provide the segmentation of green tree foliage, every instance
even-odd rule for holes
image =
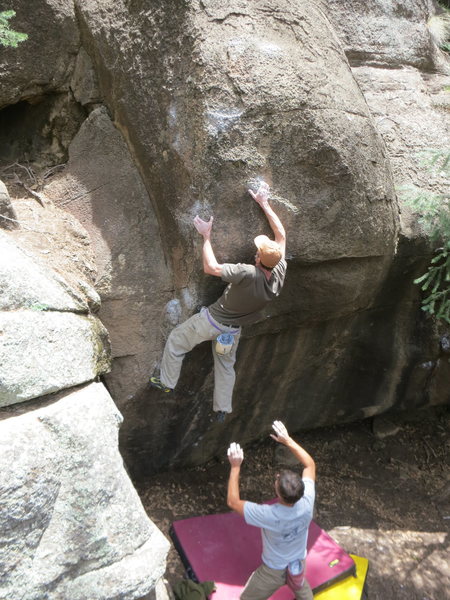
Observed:
[[[10,10],[6,11],[0,11],[0,46],[12,47],[16,48],[20,42],[24,41],[28,38],[28,34],[16,32],[10,28],[9,20],[16,15],[15,10]]]
[[[422,310],[450,324],[450,194],[438,194],[413,186],[405,186],[400,191],[405,201],[419,217],[419,221],[423,227],[424,231],[429,235],[432,242],[439,246],[436,250],[426,273],[416,279],[413,283],[420,285],[424,295],[422,302]],[[429,171],[448,176],[450,175],[450,152],[430,151],[425,158]]]

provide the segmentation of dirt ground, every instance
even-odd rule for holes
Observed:
[[[431,411],[397,415],[311,431],[293,435],[315,458],[318,471],[316,493],[315,520],[348,552],[365,557],[370,561],[365,590],[368,600],[444,600],[450,597],[450,464],[450,407],[440,407]],[[225,454],[201,467],[158,474],[139,484],[138,490],[149,516],[170,540],[169,529],[173,520],[227,511],[225,499],[229,466]],[[288,461],[284,448],[269,438],[244,449],[245,458],[241,472],[241,498],[261,502],[273,497],[273,480],[277,469]],[[184,568],[173,545],[168,556],[166,578],[171,586],[185,576]]]

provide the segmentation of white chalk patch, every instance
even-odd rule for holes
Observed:
[[[274,43],[266,42],[259,42],[255,45],[258,49],[269,57],[278,57],[286,52],[278,45]]]
[[[176,325],[180,322],[181,316],[181,305],[179,299],[172,299],[166,304],[165,311],[165,317],[168,322],[172,325]]]
[[[206,118],[209,132],[214,135],[216,135],[220,132],[225,131],[238,122],[243,111],[239,109],[234,109],[224,109],[208,110],[206,113]]]
[[[189,289],[190,288],[183,288],[181,291],[181,297],[183,305],[188,308],[192,310],[197,303],[197,299],[193,295]]]
[[[192,224],[192,221],[197,214],[204,220],[208,220],[212,214],[212,210],[210,204],[207,202],[203,202],[197,199],[193,204],[189,212],[188,220],[190,225]]]
[[[181,155],[182,153],[182,147],[181,138],[179,134],[180,133],[177,133],[174,138],[171,145],[177,153]]]
[[[295,213],[296,215],[299,211],[298,207],[294,205],[288,200],[287,199],[282,197],[275,194],[272,194],[270,197],[271,200],[275,200],[277,202],[281,204],[291,212]]]
[[[228,45],[228,49],[227,49],[230,60],[239,60],[241,56],[242,56],[249,46],[248,41],[241,38],[234,38],[228,41]]]
[[[176,107],[174,103],[171,103],[168,110],[168,125],[173,128],[176,124],[177,120],[177,112]]]
[[[256,193],[262,183],[266,183],[262,177],[256,177],[249,179],[247,182],[247,187]]]

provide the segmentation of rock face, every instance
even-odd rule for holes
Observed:
[[[8,191],[4,183],[0,180],[0,227],[4,229],[13,229],[17,227],[16,219],[16,215],[12,207],[11,202]]]
[[[196,213],[215,216],[217,253],[222,261],[247,260],[253,254],[252,237],[268,228],[246,191],[247,182],[264,176],[275,189],[274,204],[288,230],[290,269],[286,291],[279,303],[270,307],[272,319],[264,324],[264,330],[251,329],[246,333],[257,341],[260,353],[270,339],[259,334],[279,332],[315,319],[331,319],[365,308],[378,291],[395,249],[397,216],[392,178],[383,147],[364,100],[350,72],[345,57],[323,14],[314,5],[306,8],[286,2],[270,3],[233,3],[225,9],[218,2],[180,4],[176,20],[158,5],[147,11],[137,4],[131,12],[120,2],[114,17],[103,2],[80,3],[82,34],[97,70],[101,91],[119,128],[124,132],[154,203],[172,284],[182,318],[191,314],[194,305],[210,302],[220,289],[215,281],[207,289],[192,248],[200,255],[200,242],[190,222]],[[160,399],[131,383],[128,387],[132,401],[115,397],[127,416],[123,431],[125,448],[135,447],[139,454],[155,442],[168,457],[174,433],[184,429],[185,444],[195,443],[197,424],[202,421],[205,403],[209,403],[210,383],[201,372],[189,374],[189,383],[180,396],[195,395],[189,407],[193,428],[161,406]],[[248,405],[241,388],[235,410],[243,418]],[[153,425],[141,417],[156,408],[163,424]],[[238,368],[244,374],[249,368],[244,341]],[[290,394],[281,388],[276,409],[281,412]],[[118,33],[118,27],[134,31],[126,44]],[[334,82],[322,76],[328,69],[337,75]],[[199,351],[196,362],[205,365],[204,352]],[[175,47],[184,47],[185,53],[175,58]],[[246,432],[252,438],[258,426]],[[86,196],[82,201],[88,204],[94,201]],[[147,376],[153,360],[142,375]],[[137,51],[140,60],[131,59]]]
[[[321,0],[309,3],[280,0],[232,0],[225,5],[217,0],[175,0],[168,11],[166,2],[78,0],[68,5],[39,0],[39,10],[51,12],[51,25],[64,13],[68,36],[51,79],[48,64],[40,66],[39,91],[54,99],[42,114],[53,114],[59,106],[62,122],[53,126],[51,148],[36,125],[41,143],[31,146],[36,162],[52,155],[68,165],[44,181],[42,193],[62,210],[71,211],[89,233],[96,254],[98,291],[103,302],[99,315],[112,340],[113,368],[105,380],[125,419],[121,432],[123,452],[135,476],[175,464],[197,463],[209,459],[233,437],[245,443],[264,435],[272,418],[283,418],[293,430],[362,418],[391,409],[447,402],[449,364],[439,339],[444,334],[419,311],[419,291],[411,281],[425,269],[431,250],[410,214],[399,204],[395,187],[406,182],[428,185],[426,170],[418,165],[415,151],[432,143],[444,118],[442,90],[446,78],[431,74],[444,63],[426,25],[435,5],[417,0],[405,7],[395,0],[373,2]],[[282,296],[267,309],[268,319],[245,329],[239,348],[233,413],[225,427],[211,426],[208,415],[212,390],[212,362],[208,345],[197,348],[187,357],[177,392],[168,399],[147,387],[147,378],[156,365],[169,328],[218,296],[224,284],[201,273],[201,241],[191,224],[193,216],[215,214],[213,244],[219,262],[249,261],[254,253],[252,238],[269,230],[260,211],[245,190],[262,177],[272,185],[272,202],[288,232],[288,276]],[[14,84],[14,101],[22,104],[31,97],[21,75]],[[26,2],[17,2],[17,29],[26,31]],[[24,142],[8,154],[12,162],[23,155]],[[0,74],[2,83],[14,78],[7,64]],[[24,43],[16,56],[31,61]],[[438,148],[447,145],[446,132],[439,136]],[[66,77],[61,77],[60,64],[67,66]]]
[[[0,58],[0,175],[7,185],[0,185],[0,422],[6,450],[2,455],[0,596],[17,599],[59,598],[103,600],[166,597],[162,580],[168,544],[144,513],[122,465],[116,446],[120,416],[102,384],[92,382],[101,375],[124,418],[120,443],[129,468],[136,477],[170,466],[200,463],[223,451],[231,438],[246,443],[265,435],[273,418],[282,418],[292,431],[449,401],[449,333],[421,313],[419,291],[411,281],[425,269],[432,250],[395,188],[407,183],[440,192],[447,183],[441,174],[430,175],[417,156],[417,150],[449,148],[446,60],[431,36],[427,23],[436,8],[431,0],[338,1],[246,0],[175,0],[169,4],[161,0],[39,0],[4,0],[1,10],[15,9],[14,28],[30,35],[17,49],[3,49]],[[271,183],[273,205],[287,228],[288,275],[282,295],[267,308],[267,319],[245,329],[239,348],[233,413],[222,426],[210,421],[213,372],[209,344],[200,346],[187,356],[177,391],[169,396],[148,388],[148,375],[156,368],[168,331],[200,306],[216,299],[224,283],[201,272],[201,240],[192,226],[193,216],[214,217],[213,245],[219,262],[249,262],[254,255],[253,236],[270,232],[260,210],[246,192],[262,178]]]
[[[18,600],[67,599],[76,600],[137,599],[147,595],[163,575],[169,543],[147,517],[140,501],[123,467],[118,448],[118,428],[122,418],[102,383],[93,383],[73,391],[64,392],[39,402],[11,407],[1,412],[0,429],[4,451],[1,456],[2,482],[0,490],[0,536],[2,551],[0,570],[0,597]]]
[[[0,425],[6,450],[2,454],[2,484],[0,488],[0,544],[2,548],[0,571],[0,597],[28,600],[47,598],[111,600],[115,598],[168,600],[163,578],[169,543],[147,517],[124,467],[118,448],[118,428],[123,419],[102,383],[88,383],[106,373],[110,366],[110,344],[106,329],[95,313],[99,310],[100,298],[92,286],[92,259],[85,232],[77,221],[39,196],[40,202],[14,199],[11,203],[18,227],[13,231],[0,233]]]
[[[0,312],[0,407],[31,399],[92,380],[109,370],[109,343],[107,331],[97,317],[90,315],[87,300],[77,296],[61,278],[47,270],[24,252],[4,234],[0,232],[0,287],[1,291]]]
[[[156,216],[143,183],[130,155],[123,138],[113,124],[104,108],[95,108],[85,121],[70,147],[68,165],[63,174],[46,187],[46,195],[62,208],[69,201],[70,210],[89,233],[95,253],[97,270],[96,289],[102,298],[99,317],[110,333],[113,362],[112,371],[107,377],[108,386],[114,398],[128,398],[145,385],[149,369],[158,359],[161,343],[160,323],[164,305],[171,299],[171,282],[160,243],[161,235]]]
[[[402,66],[410,66],[427,71],[434,70],[439,59],[439,52],[430,35],[427,22],[436,9],[433,0],[413,1],[406,4],[397,0],[375,0],[370,3],[370,7],[362,0],[353,0],[343,3],[338,0],[321,0],[323,7],[330,19],[351,64],[355,66],[359,64],[398,68]]]
[[[370,11],[366,11],[368,5],[358,0],[344,5],[331,0],[325,0],[329,17],[341,38],[354,75],[363,92],[377,127],[385,142],[400,202],[400,225],[398,247],[392,269],[396,288],[388,291],[395,296],[401,287],[404,274],[413,278],[426,270],[421,255],[429,256],[426,242],[408,205],[404,203],[405,186],[414,186],[418,192],[447,193],[449,183],[447,174],[429,168],[430,151],[440,151],[447,153],[450,145],[449,112],[450,105],[448,56],[436,46],[432,22],[435,18],[436,4],[430,1],[409,3],[406,7],[393,0],[372,3]],[[409,302],[416,303],[416,294],[409,287],[410,295],[397,305],[399,312],[392,329],[404,341],[407,336],[399,333],[399,326],[404,331],[410,331],[409,342],[397,347],[396,354],[403,364],[401,377],[396,390],[398,409],[422,405],[421,389],[431,404],[450,400],[448,385],[450,365],[445,347],[447,327],[419,317]],[[364,59],[357,52],[362,46],[368,50]],[[408,291],[407,278],[404,289]]]
[[[37,2],[33,7],[33,11],[29,12],[29,6],[25,0],[4,0],[1,11],[11,9],[17,13],[10,25],[14,30],[27,33],[29,37],[26,43],[22,43],[18,48],[2,48],[2,59],[8,66],[1,74],[0,106],[4,107],[28,99],[33,100],[47,92],[51,93],[68,90],[68,73],[72,70],[79,43],[79,32],[77,28],[73,3],[56,0],[46,0]],[[35,26],[41,23],[42,27]]]
[[[69,85],[70,77],[74,69],[80,42],[73,2],[54,0],[39,0],[31,9],[26,0],[5,0],[2,4],[2,10],[13,9],[16,14],[10,23],[13,30],[28,33],[28,40],[15,48],[1,48],[0,98],[2,139],[0,147],[0,162],[10,165],[18,159],[22,164],[32,162],[37,166],[52,166],[62,163],[68,144],[76,132],[84,116],[83,111],[78,104],[72,101]]]
[[[81,313],[87,313],[89,309],[88,302],[67,285],[65,281],[54,272],[50,271],[38,263],[31,253],[28,253],[22,249],[9,237],[5,234],[0,232],[0,283],[2,294],[0,298],[0,310],[12,310],[29,309]]]

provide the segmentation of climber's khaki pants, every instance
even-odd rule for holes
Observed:
[[[239,600],[266,600],[278,589],[286,583],[286,569],[272,569],[263,563],[259,568],[254,571],[248,580],[244,589]],[[305,578],[302,588],[295,592],[295,600],[313,600],[313,595],[310,587]]]
[[[175,328],[170,334],[165,347],[161,364],[160,375],[161,382],[169,388],[175,388],[179,378],[182,364],[185,354],[202,342],[208,340],[212,341],[212,351],[214,362],[214,373],[215,377],[213,407],[213,411],[224,411],[228,413],[232,411],[232,394],[235,381],[234,365],[236,360],[236,352],[241,332],[241,327],[234,335],[234,342],[231,352],[225,355],[218,355],[215,351],[215,341],[220,332],[236,332],[235,328],[218,323],[209,315],[210,320],[222,331],[220,331],[209,322],[205,307],[199,312]]]

